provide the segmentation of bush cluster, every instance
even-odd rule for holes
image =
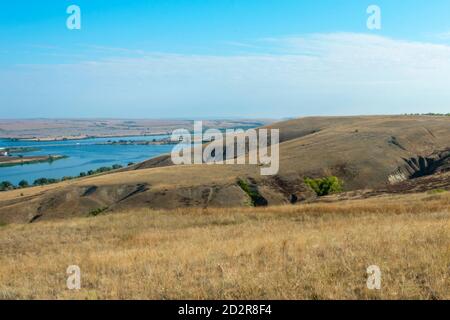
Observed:
[[[319,196],[325,196],[334,193],[338,193],[343,191],[343,183],[338,178],[334,176],[329,176],[331,177],[326,177],[317,179],[305,178],[305,183]]]

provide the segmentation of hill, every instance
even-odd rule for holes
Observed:
[[[389,189],[396,185],[397,190],[402,190],[405,184],[420,184],[428,190],[436,188],[434,183],[423,184],[420,178],[433,175],[438,177],[439,187],[448,188],[448,171],[450,167],[450,118],[435,116],[361,116],[357,117],[320,117],[304,118],[277,123],[266,127],[280,129],[280,170],[278,175],[266,177],[260,175],[260,167],[256,165],[196,165],[172,166],[169,156],[164,156],[138,164],[128,169],[48,186],[0,193],[0,223],[33,222],[50,219],[94,215],[104,211],[115,212],[145,208],[166,209],[189,207],[198,207],[202,208],[247,206],[253,203],[249,189],[269,205],[276,205],[315,200],[315,195],[304,183],[304,177],[338,176],[344,183],[345,191]],[[242,188],[243,182],[249,188]]]

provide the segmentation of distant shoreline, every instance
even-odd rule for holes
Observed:
[[[150,137],[162,135],[170,135],[174,130],[188,128],[193,128],[193,120],[159,120],[93,119],[80,120],[72,119],[64,119],[4,120],[0,120],[0,139],[6,139],[10,141],[43,142],[67,141],[106,138],[141,137]],[[253,119],[254,120],[204,120],[202,125],[206,128],[213,128],[221,130],[240,128],[251,128],[262,127],[274,121]]]
[[[39,148],[31,147],[5,147],[7,148],[3,148],[0,150],[8,152],[8,154],[14,154],[27,153],[31,152],[40,151],[40,149]]]
[[[171,134],[166,132],[164,133],[140,134],[134,134],[112,135],[93,135],[71,136],[55,136],[57,137],[52,136],[39,138],[39,137],[26,138],[20,137],[0,137],[0,139],[7,140],[14,142],[14,141],[21,142],[50,142],[65,141],[86,140],[90,139],[109,138],[113,138],[136,137],[148,137],[165,135],[169,135]]]

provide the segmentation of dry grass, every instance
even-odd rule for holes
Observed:
[[[182,299],[376,299],[387,298],[450,299],[450,194],[443,193],[388,197],[361,201],[276,207],[261,209],[214,209],[204,210],[182,209],[175,211],[143,211],[61,221],[45,222],[29,225],[9,225],[0,227],[0,298],[7,299]],[[66,287],[66,267],[76,264],[80,266],[82,273],[82,290],[70,292]],[[366,286],[366,267],[374,264],[380,266],[382,271],[382,290],[369,291]]]

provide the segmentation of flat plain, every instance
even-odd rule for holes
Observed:
[[[139,119],[106,119],[16,119],[0,119],[0,138],[10,138],[34,141],[76,140],[91,137],[119,137],[151,135],[162,135],[167,134],[177,129],[184,128],[188,129],[192,127],[193,121],[189,120]],[[204,127],[225,128],[241,127],[244,128],[261,126],[273,121],[269,119],[251,120],[210,120],[204,121]]]

